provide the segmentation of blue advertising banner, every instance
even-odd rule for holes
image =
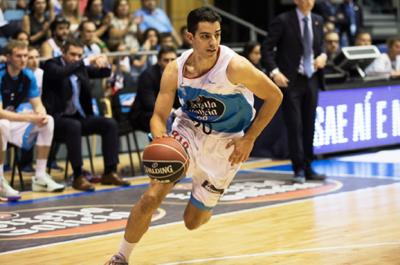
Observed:
[[[400,144],[400,85],[387,86],[346,90],[325,91],[320,93],[315,125],[314,144],[314,150],[315,154],[320,154],[352,150],[395,144]]]

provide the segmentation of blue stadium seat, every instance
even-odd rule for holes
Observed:
[[[6,46],[8,42],[8,38],[4,37],[0,37],[0,48],[2,48]]]
[[[15,9],[8,9],[4,11],[4,16],[5,20],[10,21],[18,21],[22,20],[23,17],[25,13],[23,10]]]

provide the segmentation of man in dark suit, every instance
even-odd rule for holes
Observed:
[[[43,93],[42,97],[46,108],[49,114],[53,116],[55,124],[54,138],[63,140],[67,146],[68,157],[73,168],[73,174],[74,178],[72,186],[77,190],[90,191],[94,191],[94,186],[82,176],[82,158],[81,135],[100,134],[102,139],[102,151],[104,158],[104,166],[105,170],[101,180],[101,184],[110,184],[127,186],[130,183],[121,179],[116,172],[118,162],[118,125],[114,119],[96,116],[93,115],[92,104],[92,100],[89,82],[89,78],[101,78],[109,76],[111,72],[106,56],[102,55],[98,55],[90,56],[82,60],[83,50],[83,44],[76,40],[67,40],[63,48],[63,55],[46,61],[44,68],[43,85]]]
[[[281,89],[284,95],[282,107],[288,134],[289,151],[293,169],[295,182],[303,183],[306,179],[313,180],[322,180],[326,177],[318,174],[312,170],[311,163],[313,159],[313,141],[315,117],[319,88],[323,88],[323,76],[322,69],[326,63],[326,56],[323,52],[323,17],[310,13],[316,0],[294,0],[297,9],[281,14],[272,21],[269,28],[268,35],[263,45],[263,57],[267,72],[273,80]]]
[[[138,88],[134,103],[133,103],[129,114],[129,118],[132,126],[146,132],[150,132],[150,120],[153,114],[156,99],[160,89],[160,84],[162,73],[169,62],[173,61],[177,58],[177,54],[175,48],[168,46],[162,46],[158,53],[158,63],[148,68],[142,73],[140,75],[138,81]],[[174,103],[174,109],[178,109],[180,105],[177,96]]]
[[[347,46],[354,45],[355,41],[356,34],[362,29],[363,25],[363,12],[361,6],[357,4],[356,0],[344,0],[339,6],[337,10],[337,26],[339,29],[341,40],[341,46]]]

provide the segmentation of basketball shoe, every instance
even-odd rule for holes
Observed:
[[[32,191],[38,192],[42,191],[51,192],[60,192],[64,190],[65,186],[61,184],[56,183],[52,178],[51,176],[46,173],[42,176],[32,176]]]
[[[122,254],[118,253],[119,254],[115,254],[109,261],[104,264],[105,265],[128,265],[128,263],[125,258]]]
[[[21,197],[18,191],[17,191],[10,186],[8,182],[4,177],[0,177],[1,178],[0,183],[0,200],[11,201],[18,201]]]

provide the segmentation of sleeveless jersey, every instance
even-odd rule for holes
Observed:
[[[182,108],[176,112],[177,117],[184,119],[190,119],[195,122],[196,127],[202,126],[203,132],[207,134],[219,135],[230,134],[243,134],[243,130],[249,126],[255,114],[253,106],[254,99],[253,93],[242,84],[233,84],[228,80],[226,72],[229,63],[236,53],[226,46],[220,45],[218,58],[214,66],[206,73],[199,77],[193,78],[188,78],[184,77],[184,65],[193,52],[192,49],[184,52],[177,60],[178,68],[178,88],[177,92]]]

